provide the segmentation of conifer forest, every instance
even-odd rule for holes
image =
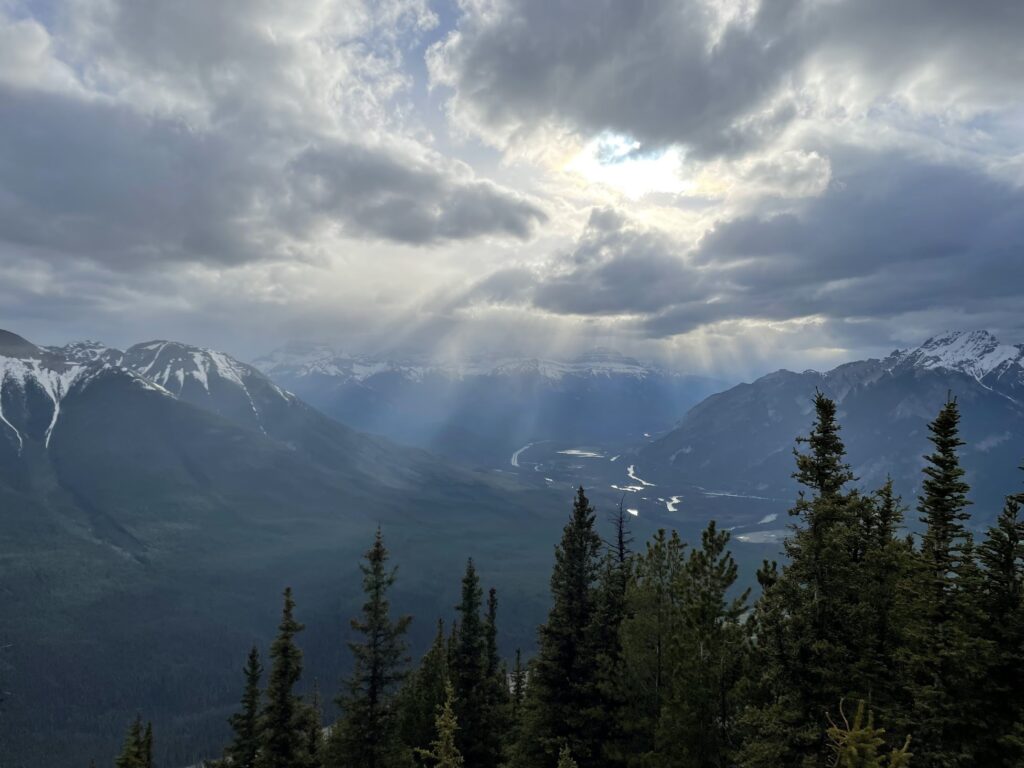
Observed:
[[[238,711],[231,718],[232,740],[205,768],[706,768],[799,766],[803,768],[943,768],[1024,765],[1024,493],[1010,493],[994,524],[977,541],[969,531],[971,495],[960,462],[960,406],[951,397],[930,424],[920,497],[909,502],[895,495],[891,481],[878,488],[860,488],[848,465],[835,403],[819,392],[809,433],[798,438],[794,473],[802,489],[793,502],[782,561],[764,562],[757,574],[759,589],[739,591],[729,532],[710,522],[698,541],[683,541],[675,531],[660,530],[647,542],[634,541],[624,509],[597,511],[579,487],[554,554],[548,618],[537,630],[537,653],[504,658],[497,652],[501,621],[499,596],[482,582],[469,552],[454,622],[437,621],[436,635],[428,650],[413,659],[405,636],[413,617],[393,612],[388,593],[402,573],[387,552],[385,533],[379,529],[360,566],[365,603],[350,624],[351,672],[338,690],[298,691],[303,675],[301,601],[286,587],[276,638],[268,649],[253,648],[238,669]],[[129,724],[116,768],[153,768],[153,729],[140,717]],[[325,723],[323,697],[336,697],[342,717]]]

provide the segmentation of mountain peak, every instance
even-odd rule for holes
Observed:
[[[941,368],[958,371],[980,379],[1004,365],[1024,362],[1024,347],[1000,343],[994,335],[986,330],[951,331],[931,337],[916,349],[901,354],[901,361],[918,368],[931,369]]]

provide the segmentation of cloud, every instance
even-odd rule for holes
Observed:
[[[1019,314],[1012,308],[1024,279],[1024,190],[971,169],[887,154],[849,150],[837,157],[836,178],[824,196],[807,199],[788,213],[752,214],[719,222],[692,245],[658,230],[640,226],[614,210],[595,210],[572,250],[559,254],[533,269],[509,268],[482,280],[461,298],[462,305],[487,302],[530,306],[553,314],[619,317],[633,333],[649,338],[666,338],[741,322],[787,323],[815,318],[837,336],[861,345],[868,325],[880,340],[891,334],[897,318],[958,312],[997,327],[1019,328]]]
[[[967,4],[953,0],[906,0],[895,5],[885,0],[768,0],[744,2],[598,0],[583,4],[565,0],[477,0],[462,3],[464,13],[456,28],[430,51],[433,82],[451,90],[449,109],[461,127],[502,146],[535,135],[539,124],[560,124],[589,137],[607,130],[633,137],[646,146],[683,145],[692,157],[737,156],[772,143],[792,125],[847,125],[900,111],[904,122],[922,121],[914,130],[933,131],[928,118],[941,113],[947,122],[969,122],[980,115],[998,113],[1020,98],[1019,77],[1024,61],[1019,41],[1024,29],[1024,11],[1019,4],[993,0]]]
[[[374,114],[333,119],[329,97],[336,92],[361,96],[361,109],[383,109],[394,92],[381,60],[396,55],[388,38],[373,38],[374,18],[330,18],[330,4],[306,2],[281,12],[276,4],[236,5],[84,2],[59,27],[67,37],[54,40],[42,25],[30,19],[0,21],[1,38],[24,32],[22,49],[4,54],[14,62],[0,82],[0,242],[36,248],[39,252],[83,256],[124,269],[171,261],[195,261],[228,266],[272,259],[317,259],[332,238],[373,239],[423,245],[488,236],[528,239],[546,216],[536,204],[501,186],[476,177],[471,169],[400,133],[388,134]],[[421,12],[393,3],[373,8],[389,20],[388,33],[426,25]],[[336,56],[321,49],[332,44],[376,47],[376,52]],[[356,132],[353,127],[369,117],[375,132]],[[54,57],[67,48],[70,66]],[[79,81],[68,75],[76,66],[83,74]]]

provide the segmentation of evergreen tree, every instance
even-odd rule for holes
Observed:
[[[485,625],[481,617],[482,591],[473,560],[469,558],[462,582],[461,600],[458,606],[459,624],[450,670],[455,698],[455,714],[460,725],[457,741],[459,750],[470,766],[490,767],[498,757],[491,753],[491,735],[485,722],[487,705],[486,646],[487,641]]]
[[[991,653],[983,680],[987,731],[989,735],[979,741],[978,764],[997,766],[1016,766],[1024,764],[1024,744],[1014,732],[1024,721],[1024,523],[1021,512],[1024,493],[1008,497],[999,517],[988,533],[978,552],[983,571],[981,602],[984,636],[991,645]]]
[[[885,730],[874,727],[874,717],[872,712],[866,710],[866,703],[861,701],[857,708],[853,723],[849,722],[843,714],[843,725],[832,724],[828,731],[831,749],[834,753],[835,758],[832,764],[836,768],[905,768],[910,765],[909,736],[900,748],[888,750],[888,756],[883,756],[887,750],[884,736]]]
[[[621,633],[627,610],[627,592],[630,575],[630,547],[632,540],[627,523],[627,514],[621,499],[613,519],[613,537],[605,543],[605,551],[598,584],[593,629],[597,666],[597,693],[592,706],[592,713],[598,732],[603,734],[603,749],[604,765],[609,768],[625,762],[625,738],[623,726],[629,693],[625,683],[625,671]]]
[[[116,768],[151,768],[152,764],[151,752],[147,752],[146,733],[139,715],[130,725],[123,742],[121,751],[115,762]],[[152,734],[150,729],[150,747],[152,743]]]
[[[797,470],[793,477],[811,493],[801,492],[790,514],[798,520],[784,545],[789,561],[770,591],[762,595],[764,617],[772,617],[771,630],[779,634],[758,651],[759,661],[750,668],[759,679],[751,682],[755,690],[760,686],[760,713],[750,710],[744,718],[751,733],[741,761],[750,768],[780,764],[823,768],[828,760],[826,712],[832,703],[849,694],[859,695],[866,682],[859,674],[858,642],[864,629],[858,624],[863,587],[861,528],[861,497],[845,487],[854,478],[845,460],[845,448],[840,437],[835,403],[818,391],[815,398],[815,420],[810,435],[797,441],[808,448],[806,452],[795,451]]]
[[[488,593],[484,629],[485,644],[484,651],[484,708],[482,720],[483,730],[484,753],[479,764],[482,768],[495,768],[504,763],[505,744],[510,726],[510,700],[507,669],[502,663],[499,654],[497,640],[497,613],[498,603],[496,590],[492,587]]]
[[[555,553],[555,564],[551,579],[552,604],[547,621],[539,630],[539,651],[531,670],[527,691],[530,708],[527,727],[517,749],[517,760],[530,768],[545,768],[556,765],[561,747],[567,744],[583,768],[600,765],[600,738],[587,714],[596,691],[597,662],[591,639],[596,603],[595,589],[600,567],[601,541],[594,528],[595,513],[581,486],[577,493],[571,516]]]
[[[676,598],[679,602],[679,630],[671,642],[669,663],[673,678],[668,699],[661,710],[660,739],[662,753],[673,757],[663,763],[684,768],[725,768],[734,764],[733,756],[738,746],[737,721],[737,689],[744,670],[745,630],[741,624],[750,590],[730,599],[728,595],[737,579],[738,568],[728,548],[730,532],[718,530],[712,520],[703,533],[700,549],[692,550],[685,567],[677,576]]]
[[[972,633],[979,618],[971,597],[978,581],[971,537],[966,528],[969,488],[959,461],[958,449],[964,445],[959,436],[960,415],[956,399],[949,399],[929,427],[934,450],[927,457],[918,509],[925,528],[915,574],[909,587],[913,598],[909,613],[913,620],[908,631],[908,646],[904,651],[918,744],[917,761],[928,768],[951,768],[974,765],[973,749],[981,732],[977,726],[989,715],[980,711],[976,693],[986,653],[979,638]]]
[[[527,681],[527,670],[522,661],[521,649],[516,649],[514,663],[510,683],[510,694],[509,698],[511,730],[510,736],[508,740],[511,745],[519,742],[524,725],[525,704]]]
[[[154,742],[152,722],[147,722],[141,745],[141,751],[143,759],[143,768],[153,768],[154,764],[153,752]]]
[[[337,702],[345,714],[332,731],[325,764],[330,768],[389,768],[403,762],[403,748],[399,739],[395,689],[403,680],[407,661],[404,637],[411,619],[408,615],[392,621],[387,593],[395,581],[397,569],[387,570],[388,554],[379,528],[374,543],[365,556],[366,564],[360,564],[365,596],[361,617],[351,620],[351,626],[362,638],[348,644],[354,658],[354,667]]]
[[[660,751],[657,739],[659,719],[672,690],[672,642],[681,627],[681,575],[685,568],[685,545],[674,530],[670,535],[660,529],[647,544],[644,552],[635,556],[628,586],[626,615],[621,628],[624,665],[623,689],[628,692],[627,705],[622,717],[624,730],[618,750],[628,765],[646,765],[657,759]]]
[[[323,717],[322,704],[319,686],[315,681],[310,703],[303,707],[303,726],[304,768],[321,768],[325,756],[323,726]]]
[[[413,749],[414,756],[429,748],[435,734],[436,711],[445,704],[446,686],[450,683],[448,668],[448,653],[443,621],[439,620],[435,640],[414,672],[409,675],[398,696],[399,725],[402,742]]]
[[[909,542],[899,536],[905,508],[900,498],[895,494],[891,477],[873,496],[858,498],[862,522],[858,546],[861,552],[859,586],[860,600],[853,613],[855,624],[862,632],[855,647],[859,651],[856,675],[863,693],[872,703],[873,711],[880,712],[888,722],[902,726],[910,725],[900,719],[909,704],[895,683],[899,670],[899,652],[904,640],[907,606],[901,598],[901,585],[905,583],[912,569],[913,549]]]
[[[225,756],[234,768],[255,768],[262,737],[259,708],[261,692],[260,682],[263,671],[258,648],[254,645],[250,650],[244,671],[245,685],[241,701],[241,709],[228,719],[233,731],[233,739],[231,745],[225,750]]]
[[[436,768],[461,768],[465,762],[456,744],[456,738],[459,727],[454,709],[454,692],[451,682],[446,682],[444,703],[439,707],[435,722],[436,737],[431,744],[431,750],[418,750],[419,756],[424,760],[426,765]]]
[[[568,745],[564,745],[559,753],[557,768],[578,768],[578,764],[573,758]]]
[[[303,765],[304,755],[303,730],[303,710],[301,701],[294,690],[302,675],[302,653],[295,643],[295,637],[304,627],[294,617],[295,604],[290,586],[284,590],[284,604],[278,634],[271,647],[270,654],[272,664],[265,696],[266,703],[261,717],[261,746],[258,757],[258,765],[262,768],[298,768]]]

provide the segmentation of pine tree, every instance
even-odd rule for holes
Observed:
[[[857,676],[862,682],[861,689],[872,703],[873,710],[882,714],[888,722],[906,726],[900,719],[908,704],[895,682],[898,676],[899,652],[904,640],[907,607],[901,597],[901,587],[911,572],[913,551],[912,546],[899,536],[905,507],[894,491],[890,477],[883,486],[871,496],[857,498],[862,524],[858,546],[862,554],[859,560],[860,603],[854,611],[855,625],[862,630],[855,647],[858,651]]]
[[[450,683],[448,668],[448,653],[443,621],[439,620],[434,642],[426,653],[413,673],[408,676],[398,696],[399,728],[402,742],[413,749],[414,756],[421,750],[428,749],[434,737],[436,713],[445,702],[446,686]]]
[[[835,403],[818,391],[814,400],[815,420],[810,435],[797,440],[808,448],[805,454],[795,450],[797,469],[793,477],[810,491],[810,497],[802,490],[790,514],[798,520],[784,546],[790,562],[761,599],[766,603],[760,614],[772,618],[771,629],[777,637],[765,642],[758,636],[758,661],[752,664],[752,690],[760,690],[758,704],[743,717],[751,731],[740,762],[750,768],[780,764],[822,768],[828,759],[826,713],[831,704],[848,694],[859,695],[866,682],[859,674],[858,641],[865,631],[859,624],[863,588],[860,495],[845,488],[854,478],[845,460],[845,447],[840,437]]]
[[[987,655],[980,638],[972,635],[978,618],[971,596],[979,581],[971,537],[966,528],[969,487],[959,462],[958,449],[965,444],[959,438],[960,415],[956,399],[949,399],[929,427],[934,451],[925,457],[924,480],[918,507],[925,528],[915,574],[909,586],[913,599],[908,613],[912,617],[905,654],[907,673],[918,742],[918,761],[929,768],[953,768],[975,764],[972,752],[979,733],[977,726],[988,715],[978,710],[976,682],[983,671],[981,661]]]
[[[510,680],[510,694],[509,698],[510,714],[510,719],[512,731],[508,742],[514,744],[518,742],[524,725],[524,716],[527,681],[527,670],[523,663],[521,649],[516,649],[515,658]]]
[[[123,742],[122,749],[115,763],[116,768],[149,768],[152,764],[151,755],[147,753],[144,728],[142,723],[141,716],[137,716],[130,725]]]
[[[568,745],[583,768],[600,765],[600,740],[587,713],[595,693],[597,678],[597,659],[591,642],[595,603],[595,589],[600,567],[601,541],[594,527],[594,510],[581,486],[577,493],[571,516],[555,553],[555,564],[551,579],[552,604],[547,621],[539,630],[539,651],[531,670],[527,691],[530,710],[527,727],[517,749],[517,760],[530,768],[545,768],[556,764],[561,746]]]
[[[258,765],[262,768],[297,768],[302,765],[304,750],[302,727],[302,703],[294,690],[302,675],[302,653],[295,643],[295,636],[304,628],[294,617],[295,604],[290,586],[284,590],[284,604],[278,634],[271,647],[270,654],[272,664],[265,696],[266,703],[261,718],[261,747],[258,757]]]
[[[315,681],[310,702],[303,706],[303,768],[321,768],[325,756],[323,726],[323,717],[322,704],[319,686]]]
[[[451,682],[446,682],[445,687],[445,696],[443,705],[439,707],[435,721],[436,738],[432,741],[430,750],[418,750],[419,756],[424,760],[426,765],[436,768],[461,768],[465,762],[456,744],[456,739],[459,728],[454,709],[454,692]]]
[[[571,751],[568,745],[564,745],[559,753],[557,768],[578,768],[577,762],[573,759]]]
[[[354,658],[354,667],[337,702],[345,714],[332,731],[325,764],[330,768],[390,768],[403,762],[403,748],[398,737],[398,724],[395,690],[404,678],[407,661],[404,637],[412,617],[404,616],[392,621],[387,593],[395,581],[397,569],[386,570],[388,554],[379,528],[373,546],[365,555],[366,565],[360,564],[365,596],[361,617],[351,621],[351,626],[361,637],[361,641],[348,643]]]
[[[979,765],[1016,766],[1024,764],[1024,744],[1014,732],[1019,725],[1024,724],[1024,522],[1021,511],[1024,494],[1007,497],[1003,510],[978,551],[983,573],[980,597],[983,633],[991,648],[983,683],[988,737],[979,740],[979,750],[975,757]]]
[[[685,565],[685,545],[674,530],[670,535],[660,529],[647,544],[644,552],[635,556],[627,589],[626,615],[621,628],[623,651],[623,689],[628,692],[627,703],[621,718],[624,730],[621,736],[618,751],[628,765],[646,765],[658,759],[659,749],[657,738],[658,723],[671,693],[673,672],[671,651],[673,640],[681,626],[679,584]]]
[[[734,764],[733,756],[738,746],[737,719],[738,706],[737,691],[744,670],[745,630],[741,624],[750,590],[730,599],[728,595],[737,579],[738,568],[728,548],[730,532],[718,530],[712,520],[702,534],[701,548],[692,550],[684,569],[678,574],[675,588],[680,624],[669,651],[672,676],[669,697],[662,709],[659,740],[662,753],[674,755],[672,765],[682,768],[725,768]]]
[[[246,665],[244,669],[245,685],[241,701],[241,709],[228,719],[234,733],[232,743],[225,751],[225,756],[234,768],[255,768],[262,737],[259,708],[261,694],[260,682],[263,671],[258,648],[254,645],[249,653]]]
[[[143,759],[143,768],[153,768],[154,764],[153,750],[154,748],[154,742],[152,722],[147,722],[141,744],[141,751]]]
[[[490,746],[492,736],[485,721],[487,704],[486,659],[486,631],[481,615],[483,593],[473,561],[469,558],[462,582],[461,600],[458,606],[459,624],[450,670],[455,698],[455,712],[460,726],[457,742],[460,751],[470,766],[489,767],[493,764]]]
[[[834,753],[834,761],[832,765],[836,768],[905,768],[909,766],[912,755],[909,751],[910,737],[906,739],[901,747],[890,749],[885,757],[886,748],[885,730],[875,727],[873,713],[867,710],[865,702],[861,701],[858,705],[852,724],[847,720],[840,707],[843,723],[839,725],[832,723],[828,731],[830,742],[830,748]]]
[[[625,762],[625,735],[623,729],[628,698],[621,633],[627,610],[627,592],[630,575],[630,547],[632,540],[628,526],[628,515],[621,500],[612,519],[613,533],[611,540],[605,542],[605,549],[597,591],[593,630],[597,667],[597,693],[590,711],[597,729],[603,736],[603,756],[605,768],[612,768]]]
[[[499,655],[497,636],[497,614],[498,604],[496,588],[489,588],[484,627],[485,644],[484,649],[484,709],[482,719],[483,728],[484,754],[480,764],[481,768],[496,768],[504,763],[505,744],[509,736],[510,722],[510,699],[506,668],[502,663]]]

